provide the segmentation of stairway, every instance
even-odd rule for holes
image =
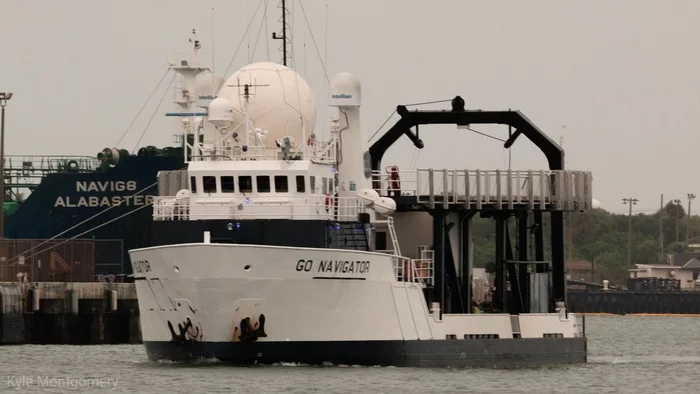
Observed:
[[[331,241],[329,246],[333,248],[351,250],[367,250],[368,246],[367,237],[363,225],[359,223],[338,222],[340,223],[334,223],[331,232]]]

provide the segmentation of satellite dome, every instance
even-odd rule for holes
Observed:
[[[330,91],[331,95],[330,100],[330,106],[347,107],[359,107],[361,104],[361,86],[359,80],[352,74],[345,72],[343,72],[336,75],[331,82]]]
[[[593,209],[597,209],[602,207],[602,205],[599,200],[598,200],[594,198],[592,200],[592,204],[591,204]]]
[[[262,62],[248,65],[242,68],[229,77],[219,91],[217,97],[226,99],[232,105],[234,125],[237,126],[245,121],[245,84],[249,85],[248,119],[252,122],[252,129],[258,128],[268,132],[265,143],[268,147],[274,147],[277,139],[290,136],[298,141],[302,141],[302,125],[304,123],[307,137],[313,133],[316,119],[316,108],[313,93],[305,80],[293,70],[283,65],[270,62]]]
[[[209,122],[216,126],[221,127],[229,127],[234,124],[235,121],[231,104],[225,98],[218,97],[211,101],[208,108],[208,116]]]

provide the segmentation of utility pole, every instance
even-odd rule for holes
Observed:
[[[4,173],[4,151],[5,113],[5,107],[8,100],[10,100],[13,94],[8,92],[0,92],[0,113],[1,111],[0,120],[0,239],[4,239],[4,202],[5,196]]]
[[[573,233],[572,235],[573,227],[573,212],[564,212],[565,216],[566,222],[568,229],[566,230],[567,246],[567,260],[569,261],[573,260]]]
[[[679,224],[680,218],[681,204],[681,200],[679,199],[675,199],[671,201],[676,205],[676,233],[676,242],[679,242]]]
[[[659,245],[660,249],[659,262],[663,262],[665,260],[664,257],[664,246],[663,225],[663,220],[665,211],[664,209],[664,205],[663,200],[664,202],[663,194],[661,194],[661,202],[659,214]]]
[[[628,198],[622,198],[623,204],[629,204],[628,225],[628,245],[627,262],[627,266],[629,270],[631,267],[631,256],[632,234],[632,222],[631,218],[632,214],[632,205],[636,205],[639,200],[635,198],[630,197]]]
[[[686,231],[686,245],[689,243],[690,235],[691,213],[691,203],[693,199],[697,196],[691,193],[687,194],[688,201],[688,205]]]

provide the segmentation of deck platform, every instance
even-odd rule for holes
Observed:
[[[443,169],[419,169],[410,171],[399,171],[399,185],[392,181],[389,169],[386,173],[373,172],[372,176],[373,186],[381,196],[393,198],[397,204],[398,210],[434,209],[436,204],[448,208],[481,209],[545,211],[585,211],[592,208],[592,173],[587,171],[571,171],[557,170],[553,171],[537,170],[516,171],[508,170],[465,170]]]

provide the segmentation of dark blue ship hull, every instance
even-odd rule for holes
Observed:
[[[103,172],[85,173],[58,173],[47,175],[21,206],[12,214],[5,218],[4,237],[14,239],[47,239],[62,234],[56,238],[62,239],[74,237],[83,239],[114,240],[113,242],[96,242],[94,251],[95,257],[95,274],[131,274],[132,270],[128,255],[128,250],[149,245],[151,239],[152,207],[148,204],[157,193],[157,175],[159,171],[183,169],[185,165],[182,157],[158,156],[131,156],[123,158],[115,167]]]

